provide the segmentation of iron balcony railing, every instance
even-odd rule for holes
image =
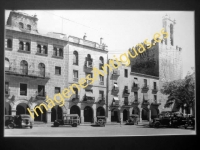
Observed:
[[[33,77],[46,78],[50,78],[50,73],[45,72],[41,71],[30,70],[26,69],[11,68],[10,68],[4,72],[6,72],[6,74],[15,75],[19,75]]]
[[[155,93],[159,92],[158,91],[158,86],[153,86],[152,88],[152,92]]]
[[[75,94],[71,96],[72,103],[73,102],[79,102],[80,98],[80,95]]]
[[[99,97],[98,98],[98,103],[101,104],[105,104],[105,97],[103,96],[104,97],[101,96]]]
[[[140,87],[139,84],[133,84],[132,89],[132,91],[138,91]]]
[[[147,91],[149,90],[149,85],[144,84],[142,87],[142,90]]]
[[[124,96],[129,96],[130,92],[130,90],[128,89],[124,89],[124,93],[123,91]]]
[[[113,70],[113,75],[116,76],[120,76],[120,70],[116,69]]]

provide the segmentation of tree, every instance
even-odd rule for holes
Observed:
[[[185,78],[186,79],[174,80],[176,81],[167,82],[163,84],[163,88],[161,89],[161,93],[166,94],[164,95],[169,95],[165,105],[165,107],[169,107],[174,103],[176,107],[176,109],[179,109],[184,107],[187,109],[194,105],[195,99],[195,73],[190,74],[189,72]]]

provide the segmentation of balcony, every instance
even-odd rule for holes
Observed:
[[[31,96],[32,101],[36,101],[41,100],[42,101],[46,100],[46,94],[47,96],[46,92],[43,94],[38,94],[38,91],[36,91],[35,95]],[[22,92],[24,91],[20,91],[20,95],[21,93]]]
[[[104,85],[104,81],[100,81],[99,84],[100,85]]]
[[[139,84],[133,84],[132,88],[132,92],[137,92],[138,91],[140,87],[139,88]]]
[[[158,86],[153,86],[152,91],[153,94],[156,94],[158,91]]]
[[[93,67],[93,61],[86,61],[85,68],[86,69],[92,69]]]
[[[158,106],[162,104],[156,100],[153,100],[155,101],[150,104],[153,105]]]
[[[128,89],[124,89],[123,95],[125,96],[123,97],[128,97],[130,94],[130,90]]]
[[[117,94],[119,91],[119,87],[114,85],[112,89],[112,93],[115,94]]]
[[[87,81],[83,84],[84,86],[89,85],[86,87],[90,87],[94,85],[90,83],[93,81],[91,80],[85,80]]]
[[[120,76],[120,70],[116,69],[114,69],[112,75],[115,76]]]
[[[124,102],[122,106],[123,107],[129,108],[132,107],[131,104],[127,98],[125,101],[124,99]]]
[[[75,94],[71,96],[71,98],[72,102],[77,103],[80,101],[80,95]]]
[[[102,96],[98,98],[98,103],[102,105],[106,104],[105,103],[105,97],[103,96],[102,98]]]
[[[142,104],[145,105],[149,105],[149,103],[150,105],[149,100],[143,100]]]
[[[35,78],[50,79],[50,73],[39,71],[30,70],[26,69],[10,68],[9,69],[5,71],[6,75],[12,75],[26,77]]]
[[[149,85],[143,85],[142,88],[142,92],[146,93],[149,89]]]
[[[132,103],[132,105],[139,105],[140,104],[139,99],[135,99]]]
[[[95,102],[95,98],[93,94],[93,93],[88,91],[88,93],[87,91],[84,97],[82,102],[85,103],[89,103],[90,104]]]

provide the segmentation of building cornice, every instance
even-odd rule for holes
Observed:
[[[150,78],[154,79],[159,80],[159,77],[148,75],[134,72],[130,72],[131,75],[136,75],[137,76]]]

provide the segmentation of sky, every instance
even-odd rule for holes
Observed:
[[[108,46],[109,58],[113,58],[113,54],[114,55],[118,56],[139,43],[143,42],[146,39],[150,40],[156,32],[160,32],[162,28],[162,17],[167,14],[169,15],[172,20],[176,19],[176,24],[174,28],[174,43],[182,48],[183,72],[182,77],[185,77],[188,71],[192,72],[191,67],[195,67],[194,48],[194,11],[136,11],[132,10],[128,11],[122,10],[16,10],[31,15],[37,15],[38,21],[38,30],[40,34],[46,34],[49,32],[56,32],[66,34],[66,36],[72,35],[81,38],[86,34],[88,40],[100,43],[100,38],[103,38],[103,42]],[[5,10],[5,24],[10,12],[10,10]]]

